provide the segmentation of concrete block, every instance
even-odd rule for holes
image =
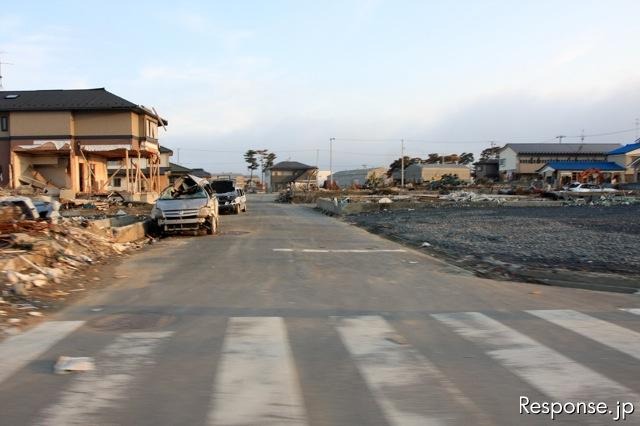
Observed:
[[[112,227],[112,234],[115,242],[121,243],[134,241],[139,240],[145,238],[149,234],[149,230],[151,226],[151,219],[143,222],[138,222],[133,224],[120,227]]]

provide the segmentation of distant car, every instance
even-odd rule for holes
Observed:
[[[571,183],[566,189],[571,192],[617,192],[617,190],[613,188],[607,188],[600,186],[602,185],[587,183]]]
[[[215,191],[218,202],[220,212],[225,211],[230,211],[237,215],[240,211],[247,212],[247,200],[246,195],[243,189],[234,187],[234,180],[214,180],[210,182],[211,188]]]

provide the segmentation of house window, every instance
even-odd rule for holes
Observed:
[[[112,178],[112,186],[115,187],[121,187],[121,178],[117,177],[113,177],[115,178]]]
[[[7,130],[8,132],[8,118],[7,116],[4,116],[0,117],[0,131],[6,132]]]

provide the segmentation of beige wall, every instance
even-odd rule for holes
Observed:
[[[634,174],[634,169],[630,166],[632,162],[640,156],[640,149],[629,152],[625,154],[615,155],[608,156],[607,161],[611,161],[616,163],[626,168],[626,174],[628,178],[630,177],[632,178]],[[631,182],[628,179],[627,182]]]
[[[546,164],[546,162],[542,162],[544,163],[536,163],[528,164],[522,163],[518,164],[517,173],[522,174],[534,174]]]
[[[466,167],[462,168],[457,168],[453,167],[449,168],[445,167],[441,168],[435,168],[424,167],[422,170],[422,181],[427,182],[434,180],[439,180],[445,175],[457,175],[459,179],[469,181],[471,177],[470,174],[470,169]]]
[[[75,136],[104,135],[131,135],[133,130],[132,121],[136,114],[127,111],[122,112],[99,111],[101,112],[77,112],[75,115]]]
[[[56,112],[11,112],[9,120],[9,131],[12,136],[59,136],[72,134],[72,123],[71,112],[66,111]]]
[[[163,167],[170,167],[170,161],[171,155],[168,153],[164,153],[160,154],[160,166]]]

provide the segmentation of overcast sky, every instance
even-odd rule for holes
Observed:
[[[249,148],[265,148],[275,152],[279,159],[300,161],[329,169],[329,137],[335,137],[334,169],[387,165],[400,155],[400,140],[404,138],[408,155],[426,157],[428,153],[479,152],[491,142],[553,142],[556,135],[598,134],[631,129],[625,133],[586,138],[586,142],[633,142],[636,117],[640,118],[640,0],[489,1],[316,0],[266,1],[46,1],[3,2],[0,13],[0,48],[3,71],[5,90],[94,88],[103,87],[135,103],[153,106],[169,120],[168,132],[160,132],[161,143],[180,152],[180,162],[190,167],[203,167],[213,172],[246,171],[241,154]]]

